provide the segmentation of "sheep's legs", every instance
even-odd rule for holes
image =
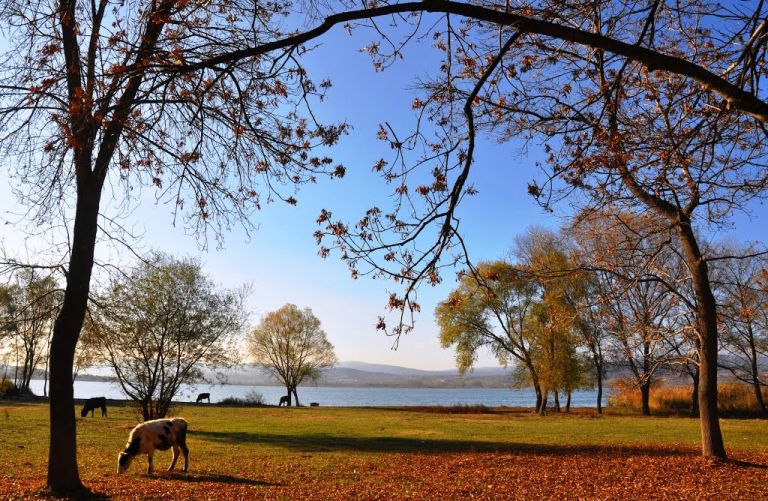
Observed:
[[[149,452],[151,453],[148,453],[148,463],[147,474],[151,474],[153,470],[153,452]]]

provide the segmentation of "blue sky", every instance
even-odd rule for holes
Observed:
[[[228,234],[222,250],[211,241],[207,251],[201,252],[198,240],[172,225],[170,207],[153,203],[148,189],[141,206],[127,220],[138,231],[145,233],[140,246],[179,255],[200,256],[209,275],[221,285],[232,288],[246,282],[254,287],[248,303],[254,324],[265,314],[289,302],[312,308],[334,345],[339,359],[393,364],[424,369],[446,369],[454,366],[452,351],[441,349],[432,313],[435,306],[455,284],[451,274],[445,274],[443,284],[435,288],[425,287],[418,293],[423,312],[417,317],[415,330],[401,339],[398,350],[391,350],[393,340],[374,330],[377,316],[383,314],[388,292],[397,290],[392,282],[351,279],[346,266],[333,256],[325,260],[318,257],[313,233],[317,228],[315,219],[323,207],[345,220],[355,221],[374,199],[386,201],[391,189],[370,170],[376,159],[390,155],[390,150],[375,138],[378,125],[386,121],[403,130],[413,123],[411,87],[416,78],[436,69],[429,46],[413,46],[405,52],[405,60],[383,72],[375,72],[368,56],[358,50],[367,44],[365,36],[348,37],[340,27],[322,39],[324,45],[307,59],[310,73],[317,82],[329,76],[334,84],[326,101],[317,110],[322,119],[335,121],[346,119],[354,128],[332,155],[347,167],[347,175],[342,180],[321,180],[318,185],[304,187],[297,196],[298,207],[281,204],[266,205],[253,221],[259,227],[249,238],[239,228]],[[480,141],[471,180],[480,194],[465,200],[459,212],[473,261],[505,257],[516,235],[532,225],[558,226],[558,216],[544,213],[526,193],[526,183],[535,177],[534,157],[520,157],[511,148]],[[765,207],[756,207],[757,219],[738,218],[734,234],[765,241]],[[8,249],[19,248],[24,234],[11,225],[5,225],[2,235]],[[6,211],[14,208],[6,182],[0,182],[0,209]],[[496,365],[494,358],[482,353],[478,366]],[[3,170],[0,175],[4,181],[8,174]]]

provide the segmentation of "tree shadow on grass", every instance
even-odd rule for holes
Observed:
[[[285,448],[297,452],[332,452],[341,451],[407,453],[447,453],[486,452],[565,456],[574,455],[600,455],[605,457],[628,456],[697,456],[698,452],[692,448],[632,445],[620,446],[581,444],[566,445],[504,442],[472,440],[457,440],[404,437],[357,437],[340,435],[318,434],[293,435],[260,433],[203,431],[197,430],[194,435],[204,439],[232,444],[255,443]]]
[[[166,472],[160,475],[148,475],[161,480],[167,480],[180,481],[190,483],[198,483],[207,482],[231,484],[239,484],[255,486],[279,486],[284,485],[279,483],[273,483],[247,478],[215,473],[186,473],[174,471],[172,472]]]

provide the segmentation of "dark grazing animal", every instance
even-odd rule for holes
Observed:
[[[188,471],[188,459],[189,451],[186,444],[187,422],[182,418],[173,418],[147,421],[134,427],[130,434],[125,448],[118,456],[118,474],[124,473],[128,468],[135,457],[140,454],[148,454],[148,464],[147,473],[151,473],[153,468],[153,455],[156,449],[163,451],[173,447],[173,459],[167,471],[173,470],[177,461],[180,450],[184,457],[184,471]]]
[[[210,393],[201,393],[197,396],[196,403],[200,403],[202,401],[207,399],[207,400],[210,405]]]
[[[86,417],[90,410],[92,418],[94,416],[94,412],[96,408],[101,408],[101,417],[107,417],[106,397],[95,397],[87,399],[81,412],[81,417]]]
[[[310,405],[310,407],[318,407],[320,405],[319,402],[311,402]]]
[[[289,395],[284,395],[286,396],[281,396],[279,402],[279,406],[281,406],[284,404],[288,405],[289,401]]]

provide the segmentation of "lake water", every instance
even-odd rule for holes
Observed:
[[[419,388],[339,387],[301,386],[298,390],[299,401],[305,406],[312,402],[318,402],[323,406],[351,407],[386,406],[423,406],[482,405],[494,407],[504,406],[515,407],[533,407],[535,403],[535,393],[529,389],[489,388]],[[182,401],[193,401],[199,392],[207,392],[211,393],[211,402],[216,403],[228,397],[245,398],[249,393],[254,392],[262,395],[264,403],[276,405],[280,397],[285,394],[285,388],[276,386],[214,385],[199,384],[194,387],[184,387],[175,400]],[[76,381],[74,387],[75,398],[81,399],[100,396],[104,396],[110,399],[126,399],[117,383],[86,381]],[[596,403],[596,391],[581,391],[573,394],[572,405],[578,407],[594,407]],[[31,380],[31,390],[38,395],[43,395],[43,380]]]

